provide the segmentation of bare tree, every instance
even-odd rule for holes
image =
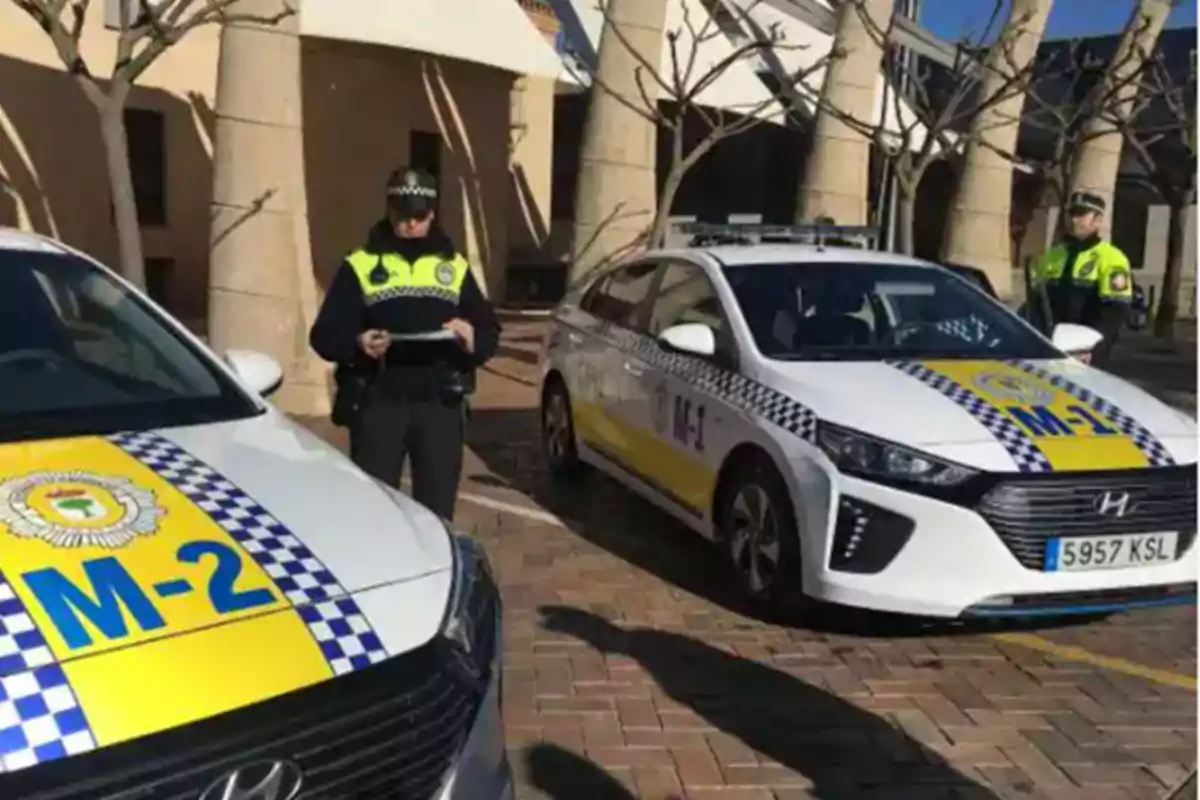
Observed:
[[[120,271],[126,279],[139,286],[144,286],[145,279],[140,227],[132,178],[123,112],[130,93],[136,82],[163,53],[194,29],[206,25],[239,21],[273,25],[295,11],[286,5],[276,14],[269,16],[232,13],[232,9],[240,0],[119,0],[119,20],[115,58],[107,77],[97,74],[86,61],[79,46],[92,5],[91,0],[12,0],[17,7],[29,15],[50,39],[65,67],[97,111],[105,154],[120,252]]]
[[[1024,113],[1011,121],[1025,126],[1028,134],[1023,152],[1003,154],[1031,172],[1038,186],[1038,195],[1055,207],[1061,220],[1077,167],[1077,159],[1085,144],[1097,137],[1110,135],[1114,121],[1123,120],[1115,129],[1119,131],[1127,129],[1138,108],[1129,97],[1132,89],[1135,95],[1153,61],[1137,50],[1121,50],[1114,61],[1093,54],[1085,41],[1064,42],[1058,49],[1044,55],[1041,79],[1028,85]],[[1129,69],[1127,61],[1136,61],[1136,69]],[[1098,118],[1107,124],[1095,124]]]
[[[807,78],[822,71],[836,54],[832,53],[797,71],[784,76],[774,90],[763,89],[766,96],[730,110],[703,106],[703,95],[731,69],[743,64],[748,69],[774,49],[802,49],[787,43],[779,26],[761,27],[749,17],[758,0],[740,6],[708,0],[703,20],[695,19],[686,0],[670,0],[682,4],[682,25],[666,31],[666,66],[651,63],[626,38],[617,24],[606,26],[636,61],[635,76],[638,97],[631,98],[613,90],[596,75],[589,75],[595,91],[605,91],[630,110],[668,134],[671,146],[669,166],[658,194],[655,212],[645,232],[615,253],[605,254],[605,261],[611,261],[640,248],[661,246],[667,237],[671,209],[686,174],[721,141],[747,132],[770,119],[782,120],[787,114],[787,95],[796,91],[815,97],[820,91],[807,86]],[[719,38],[730,38],[729,52],[711,64],[700,63],[707,44]],[[718,22],[721,12],[731,15],[724,25]],[[694,125],[700,129],[698,138],[689,137]],[[606,6],[602,10],[608,20]]]
[[[1169,208],[1169,219],[1166,262],[1160,300],[1154,316],[1154,334],[1163,338],[1173,338],[1185,255],[1186,234],[1189,218],[1188,208],[1196,202],[1197,180],[1196,60],[1193,48],[1187,74],[1175,76],[1161,57],[1147,60],[1140,72],[1140,85],[1134,107],[1128,115],[1120,113],[1123,109],[1118,107],[1110,119],[1115,128],[1120,131],[1143,175],[1139,177]]]
[[[898,186],[899,241],[896,248],[905,254],[913,254],[916,195],[923,177],[935,162],[956,158],[992,128],[1014,124],[1003,116],[984,126],[970,126],[973,120],[1023,94],[1046,77],[1044,68],[1033,59],[1022,64],[1015,51],[1020,26],[1009,25],[988,45],[988,31],[958,42],[953,65],[941,69],[908,57],[896,46],[887,46],[896,21],[894,16],[885,30],[862,11],[863,0],[846,0],[858,5],[872,36],[884,44],[883,74],[888,86],[888,96],[879,119],[861,119],[838,108],[822,96],[818,101],[820,109],[845,121],[855,131],[871,139],[881,154],[891,163]]]

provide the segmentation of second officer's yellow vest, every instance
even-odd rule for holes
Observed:
[[[467,261],[457,254],[450,258],[436,255],[423,256],[411,263],[394,253],[377,254],[360,249],[350,254],[346,260],[359,280],[365,303],[370,305],[392,299],[407,297],[426,297],[440,299],[457,304],[469,269]]]
[[[1100,241],[1089,249],[1079,252],[1075,259],[1069,279],[1076,286],[1095,289],[1102,299],[1127,301],[1132,298],[1132,277],[1129,261],[1119,248],[1106,241]],[[1068,259],[1068,248],[1060,243],[1046,251],[1035,264],[1034,279],[1044,283],[1052,283],[1061,279]]]

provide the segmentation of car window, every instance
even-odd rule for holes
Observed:
[[[724,268],[726,275],[758,349],[769,358],[792,360],[875,360],[889,358],[1061,358],[1062,354],[997,302],[969,284],[942,270],[901,264],[808,263],[783,263]]]
[[[727,327],[720,301],[710,280],[701,268],[694,265],[675,262],[666,265],[663,270],[661,283],[652,305],[650,313],[649,333],[655,337],[670,326],[686,323],[701,323],[707,325],[719,334],[723,334]]]
[[[156,312],[87,260],[71,254],[0,250],[0,387],[0,441],[201,423],[258,413],[258,409],[197,350],[166,326]]]
[[[594,296],[590,296],[586,310],[600,319],[629,328],[637,328],[637,315],[642,303],[649,294],[657,267],[656,263],[644,262],[616,269],[596,286]]]

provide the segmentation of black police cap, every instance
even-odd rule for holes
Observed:
[[[438,197],[438,186],[436,178],[423,170],[407,167],[402,167],[393,171],[388,177],[386,187],[387,201],[389,209],[401,215],[421,215],[433,209]]]
[[[1106,213],[1106,201],[1099,195],[1090,192],[1082,191],[1076,191],[1070,195],[1067,206],[1069,211],[1076,212],[1087,212]]]

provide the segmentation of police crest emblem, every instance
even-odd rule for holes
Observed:
[[[990,396],[998,399],[1030,406],[1041,405],[1050,405],[1054,400],[1055,396],[1053,391],[1027,378],[1010,374],[985,372],[975,376],[972,381],[975,388]]]
[[[1080,265],[1077,274],[1079,278],[1087,279],[1094,273],[1097,267],[1097,260],[1096,256],[1092,256],[1089,260]]]
[[[438,283],[443,286],[449,286],[453,283],[455,275],[455,270],[453,265],[448,262],[440,262],[435,269],[435,277]]]
[[[70,548],[91,546],[112,549],[123,547],[138,537],[154,535],[159,530],[159,520],[167,511],[157,503],[154,492],[136,485],[127,478],[97,475],[80,471],[44,471],[13,478],[0,483],[0,526],[16,537],[42,540],[55,547]]]

